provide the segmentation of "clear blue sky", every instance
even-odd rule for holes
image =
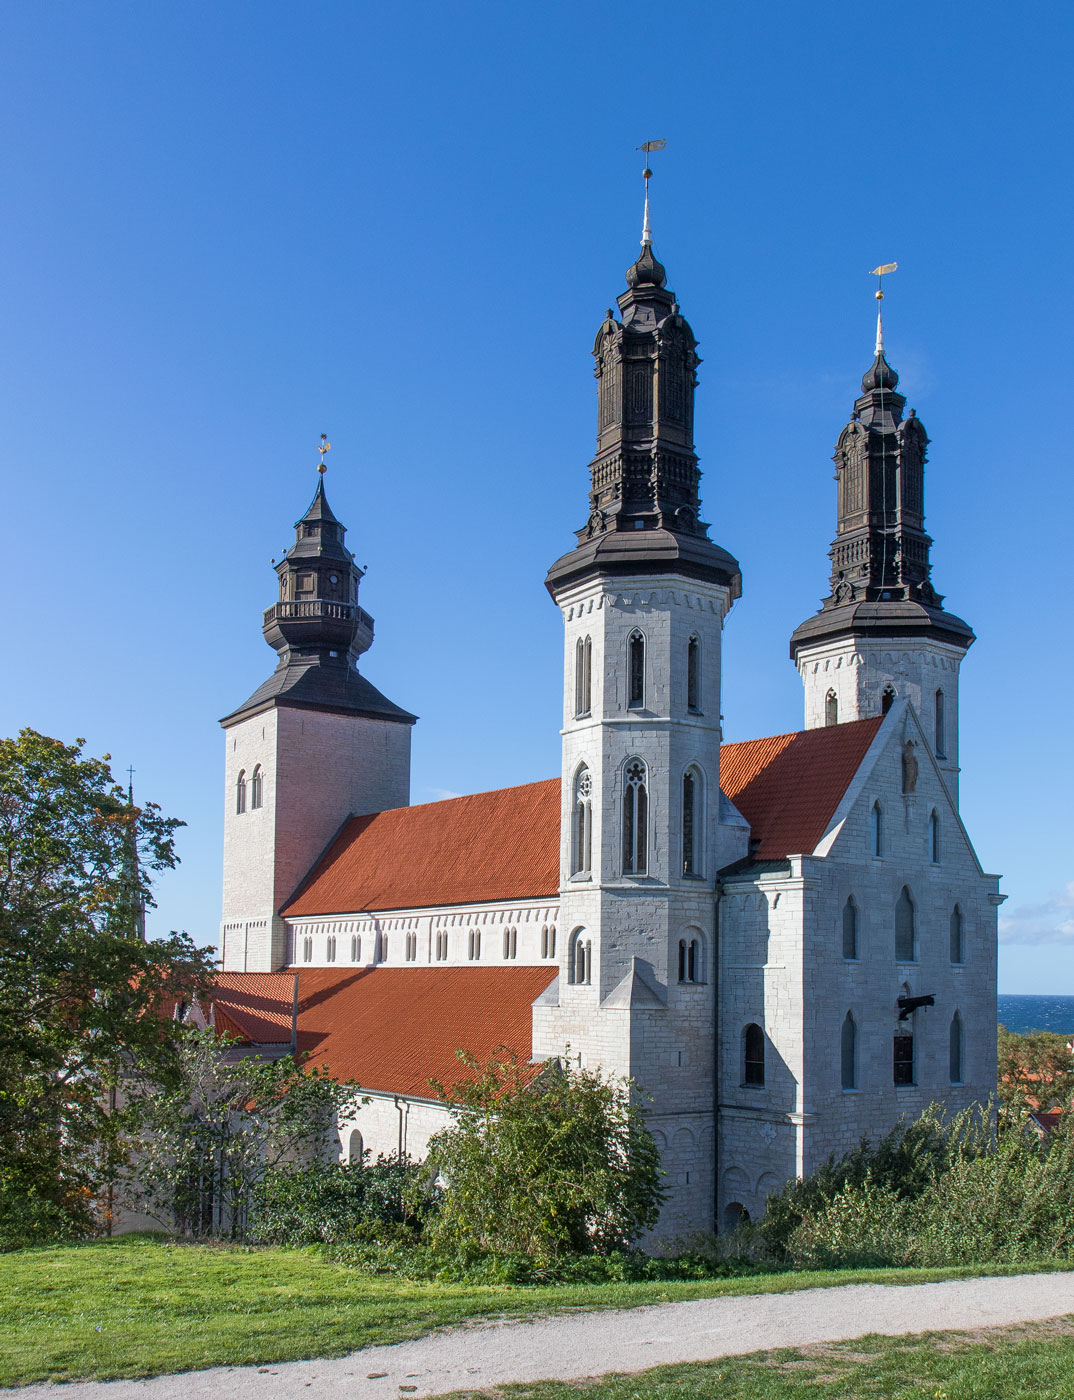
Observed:
[[[872,265],[898,259],[885,307],[889,355],[933,439],[926,491],[937,587],[980,636],[962,670],[963,812],[985,867],[1006,876],[1001,990],[1074,993],[1070,587],[1071,70],[1074,11],[1069,5],[912,1],[880,10],[849,3],[339,3],[8,4],[0,18],[2,463],[8,519],[1,733],[27,724],[135,765],[138,792],[187,820],[180,870],[162,880],[150,930],[179,926],[211,942],[218,922],[222,739],[216,723],[271,671],[259,613],[275,596],[271,566],[314,490],[317,434],[332,437],[328,494],[367,573],[361,596],[378,629],[363,669],[392,699],[416,712],[413,801],[542,778],[559,771],[560,621],[541,580],[582,522],[596,417],[589,347],[638,244],[641,140],[666,137],[653,189],[655,245],[702,346],[697,432],[711,534],[741,559],[746,589],[726,628],[725,723],[731,740],[800,727],[802,701],[786,638],[822,597],[835,512],[830,451],[872,354]]]

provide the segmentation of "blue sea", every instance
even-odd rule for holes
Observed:
[[[1046,995],[998,995],[998,1020],[1010,1030],[1023,1035],[1033,1031],[1047,1031],[1074,1035],[1074,996]]]

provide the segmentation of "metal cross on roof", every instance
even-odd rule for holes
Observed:
[[[327,435],[323,432],[320,436],[320,443],[318,449],[320,456],[320,461],[317,468],[319,473],[324,474],[326,470],[325,456],[331,449],[331,443],[327,441]]]

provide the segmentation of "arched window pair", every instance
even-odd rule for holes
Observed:
[[[351,938],[351,961],[356,962],[360,960],[361,956],[361,939],[360,935],[354,934]]]
[[[416,961],[417,955],[417,942],[418,940],[416,932],[408,932],[405,937],[405,960],[409,962]]]
[[[326,941],[326,962],[333,963],[336,959],[337,941],[335,935],[329,935]]]
[[[468,960],[480,960],[481,954],[481,933],[480,929],[470,929],[468,935]]]
[[[588,768],[583,765],[578,771],[575,778],[572,806],[571,841],[571,874],[587,875],[591,872],[592,852],[592,777]]]
[[[263,802],[263,779],[261,767],[259,763],[254,769],[248,782],[245,770],[241,770],[236,781],[236,789],[235,808],[236,814],[244,814],[247,809],[247,799],[249,794],[249,805],[251,810],[262,808]]]
[[[578,928],[571,936],[569,947],[568,968],[568,979],[572,985],[589,985],[591,981],[591,940],[584,928]]]
[[[554,958],[556,954],[556,929],[554,925],[544,925],[541,931],[541,957],[549,959]]]
[[[682,867],[684,875],[701,875],[701,821],[702,781],[700,772],[695,768],[689,768],[683,776],[682,793]]]
[[[312,962],[313,952],[313,937],[308,935],[303,938],[303,961],[307,963]]]
[[[441,961],[446,961],[448,957],[448,932],[445,930],[439,930],[436,935],[436,941],[435,945],[436,955],[436,960]]]
[[[504,960],[514,960],[517,956],[517,929],[513,927],[508,927],[503,930],[503,956]]]
[[[589,715],[591,710],[592,654],[592,644],[590,636],[578,639],[576,644],[575,695],[575,717],[580,718]]]
[[[687,984],[705,982],[703,942],[698,934],[679,939],[678,948],[678,982]]]
[[[632,759],[627,762],[624,772],[623,817],[623,874],[645,874],[647,870],[648,818],[647,772],[645,764],[640,759]]]

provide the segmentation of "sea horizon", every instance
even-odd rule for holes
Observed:
[[[1043,1031],[1074,1035],[1074,995],[1042,994],[1001,994],[997,998],[998,1021],[1008,1029],[1019,1034]]]

